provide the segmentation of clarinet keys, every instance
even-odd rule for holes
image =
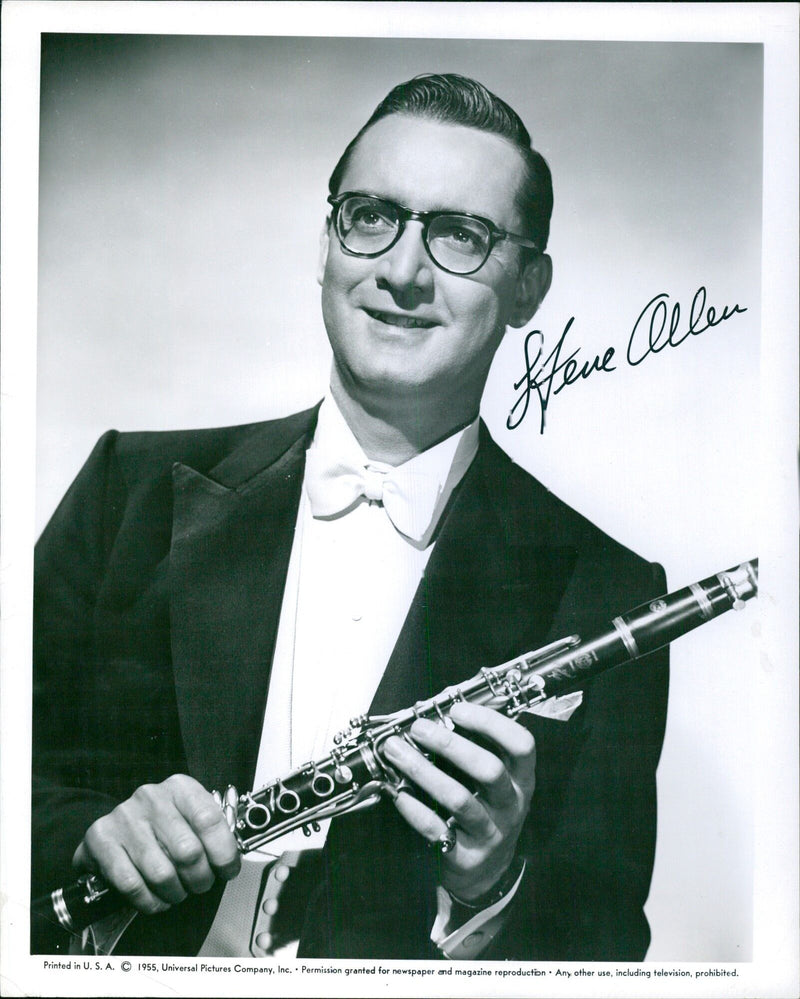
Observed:
[[[258,830],[266,828],[269,824],[271,820],[271,815],[269,810],[264,804],[254,803],[249,805],[245,813],[244,822],[253,829]]]
[[[311,788],[313,793],[319,798],[325,798],[331,795],[335,786],[334,779],[329,774],[317,771],[316,770],[311,782]]]

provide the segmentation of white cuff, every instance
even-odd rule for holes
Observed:
[[[127,907],[99,920],[84,929],[80,935],[72,935],[68,952],[72,955],[88,954],[95,955],[107,955],[112,954],[122,936],[137,915],[137,910]]]
[[[525,863],[512,888],[498,901],[478,912],[464,924],[454,930],[450,928],[453,901],[448,892],[441,886],[437,888],[437,916],[430,935],[431,939],[448,959],[455,960],[474,959],[489,945],[505,923],[507,914],[506,909],[518,890],[525,870]]]

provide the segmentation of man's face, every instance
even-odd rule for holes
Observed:
[[[424,403],[432,398],[469,400],[477,408],[492,359],[507,325],[522,326],[533,315],[549,284],[549,262],[543,257],[522,271],[519,247],[506,240],[498,242],[481,270],[466,276],[449,274],[433,264],[423,244],[421,222],[409,221],[399,241],[383,255],[369,259],[346,254],[332,230],[323,232],[320,266],[323,316],[334,355],[334,377],[353,398]],[[519,151],[501,137],[474,129],[410,116],[393,115],[376,122],[359,141],[343,177],[340,190],[377,195],[417,211],[448,210],[466,212],[488,218],[503,230],[525,234],[514,200],[525,171]]]

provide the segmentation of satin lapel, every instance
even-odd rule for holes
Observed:
[[[307,437],[296,440],[275,462],[264,468],[265,452],[252,440],[207,476],[180,463],[173,468],[174,510],[170,570],[172,651],[180,721],[190,772],[209,789],[233,783],[241,790],[250,789],[262,724],[271,665],[302,480]],[[257,455],[262,469],[251,475]]]
[[[466,679],[485,667],[497,666],[552,639],[549,632],[576,560],[576,549],[559,533],[557,516],[553,517],[553,497],[539,484],[519,471],[485,433],[479,452],[446,513],[437,543],[371,709],[375,714],[395,710],[435,694],[447,686]]]

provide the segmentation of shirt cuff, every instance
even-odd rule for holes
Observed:
[[[451,925],[454,902],[447,890],[440,886],[437,889],[437,916],[429,936],[446,958],[453,960],[474,959],[487,947],[505,924],[507,916],[507,908],[517,892],[525,871],[525,862],[522,868],[516,880],[510,889],[501,899],[475,914],[466,922],[456,928]]]
[[[72,935],[68,952],[72,955],[107,955],[112,954],[122,936],[137,915],[137,910],[127,907],[119,911],[96,921],[84,929],[80,935]]]

